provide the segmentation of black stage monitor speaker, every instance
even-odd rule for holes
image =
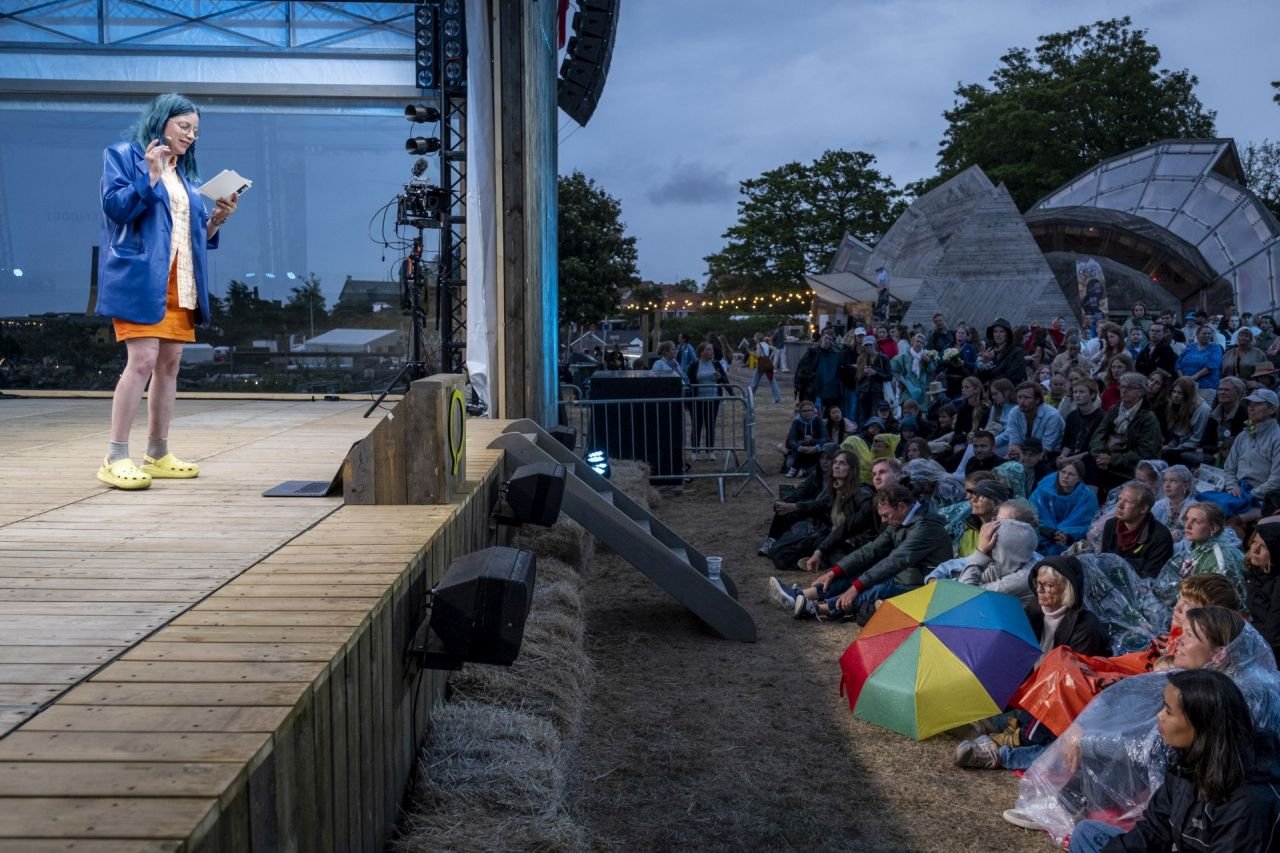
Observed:
[[[573,451],[576,445],[577,431],[575,427],[563,425],[552,426],[547,432],[567,449]]]
[[[429,625],[436,641],[429,644],[428,662],[447,663],[451,661],[509,665],[518,657],[525,624],[531,605],[536,573],[536,560],[533,552],[505,547],[491,547],[458,558],[451,563],[443,579],[434,591]]]
[[[520,466],[503,486],[497,515],[501,522],[520,524],[528,523],[549,527],[555,524],[559,515],[566,483],[567,470],[564,465],[553,462],[541,462]]]
[[[557,97],[560,108],[581,125],[585,126],[596,108],[604,87],[610,64],[616,33],[619,0],[580,0],[578,12],[574,14],[572,21],[573,36],[569,39],[565,59],[561,66]]]
[[[684,403],[682,380],[674,374],[657,374],[647,371],[597,371],[591,379],[590,400],[619,400],[618,404],[594,403],[589,407],[592,414],[588,450],[605,450],[609,458],[642,460],[649,464],[652,482],[659,485],[678,484],[683,476]]]

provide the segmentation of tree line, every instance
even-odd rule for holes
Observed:
[[[724,247],[706,257],[709,290],[727,294],[770,293],[793,287],[804,275],[824,272],[845,233],[874,245],[910,201],[976,163],[996,184],[1004,183],[1022,211],[1097,162],[1166,138],[1214,138],[1216,115],[1194,93],[1199,79],[1189,70],[1160,68],[1160,50],[1125,16],[1039,37],[1035,48],[1015,47],[1006,52],[986,83],[959,83],[953,106],[942,114],[948,123],[938,147],[935,175],[899,187],[877,168],[875,155],[862,151],[828,150],[810,163],[790,162],[740,182],[737,221],[723,233]],[[620,202],[581,172],[560,177],[560,322],[591,324],[617,311],[621,289],[638,283],[635,238],[625,235]],[[1280,217],[1280,141],[1249,141],[1240,153],[1248,185],[1275,214]],[[1280,81],[1276,81],[1274,100],[1280,105]]]

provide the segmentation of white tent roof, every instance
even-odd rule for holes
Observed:
[[[854,272],[847,271],[836,273],[805,276],[806,281],[819,299],[837,305],[849,302],[875,302],[877,297],[875,282]],[[913,300],[923,284],[923,278],[897,278],[891,280],[888,288],[891,296],[903,302],[909,302]]]

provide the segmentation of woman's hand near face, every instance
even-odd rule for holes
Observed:
[[[159,181],[172,155],[171,149],[158,140],[154,140],[148,145],[144,156],[147,164],[152,187]]]

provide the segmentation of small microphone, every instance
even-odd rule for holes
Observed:
[[[424,158],[418,158],[414,163],[412,169],[412,173],[414,177],[419,177],[428,169],[428,161]]]

